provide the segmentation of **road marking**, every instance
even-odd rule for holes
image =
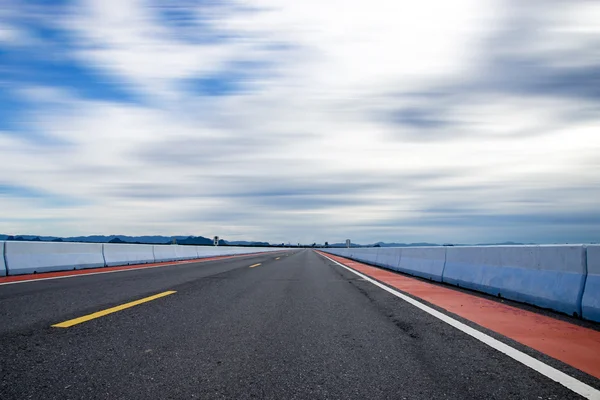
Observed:
[[[252,265],[248,268],[253,268],[261,265],[261,263],[257,263],[257,264]]]
[[[77,318],[66,321],[58,324],[52,325],[52,327],[59,328],[67,328],[84,322],[104,316],[147,302],[163,297],[176,293],[176,291],[167,291],[152,296],[141,299],[104,310],[90,314]]]
[[[318,254],[386,291],[420,309],[489,346],[564,386],[587,399],[594,400],[600,400],[600,391],[556,369],[516,349],[505,344],[500,341],[457,320],[391,288],[377,281],[334,260],[323,254],[319,253]]]
[[[280,258],[281,257],[277,257],[276,259],[275,257],[275,260],[279,260]]]

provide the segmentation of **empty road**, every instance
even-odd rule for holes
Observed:
[[[283,252],[112,273],[45,280],[0,286],[0,399],[433,399],[583,399],[572,390],[388,292],[311,250],[291,250]],[[595,390],[600,387],[598,379],[505,340],[510,345],[549,364]]]

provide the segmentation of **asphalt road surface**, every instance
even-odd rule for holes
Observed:
[[[314,399],[580,399],[574,392],[381,289],[308,249],[165,267],[0,286],[0,399]],[[161,293],[165,296],[64,328],[51,326]]]

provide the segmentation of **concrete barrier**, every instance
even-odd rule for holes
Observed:
[[[195,246],[128,244],[52,242],[8,242],[0,241],[0,276],[100,267],[139,264],[183,260],[229,255],[282,251],[277,248],[253,248],[231,247]]]
[[[275,252],[282,251],[286,250],[282,248],[258,247],[218,247],[222,251],[219,255],[227,255],[246,254],[265,253],[270,252]]]
[[[216,246],[196,246],[197,253],[199,258],[207,258],[214,257],[222,255],[224,255],[226,252],[220,250],[223,249]]]
[[[324,251],[331,254],[344,257],[349,257],[349,252],[344,250],[348,250],[349,249],[332,248],[328,248],[324,250]]]
[[[382,267],[398,271],[399,266],[402,255],[402,248],[380,248],[378,252],[375,264]]]
[[[247,254],[253,249],[251,249],[242,247],[240,248],[236,248],[233,252],[232,254],[236,255]]]
[[[152,245],[136,244],[115,244],[105,243],[103,247],[105,262],[107,266],[112,266],[151,263],[155,262],[153,247]]]
[[[325,252],[328,252],[332,254],[344,257],[350,257],[350,249],[346,248],[334,248],[332,249],[326,249]]]
[[[177,260],[177,256],[176,252],[175,245],[153,245],[154,256],[155,258],[155,262],[160,262],[173,261]]]
[[[581,316],[581,302],[586,274],[585,249],[582,245],[558,245],[554,246],[500,246],[446,247],[446,264],[442,281],[455,285],[563,312],[568,314]]]
[[[445,247],[407,247],[402,250],[402,255],[397,270],[401,272],[436,281],[441,282],[444,269],[446,255],[446,251]]]
[[[478,246],[391,248],[379,248],[373,261],[373,249],[362,248],[354,249],[325,249],[325,252],[380,266],[412,275],[443,282],[522,302],[527,303],[600,322],[600,246],[566,245],[542,245],[538,246]]]
[[[105,266],[101,243],[67,243],[63,242],[59,243],[47,242],[23,242],[7,241],[5,244],[5,254],[7,274],[13,275],[46,272],[73,269],[77,269],[101,267]]]
[[[355,256],[352,258],[354,258],[360,261],[372,264],[375,264],[377,257],[377,255],[379,248],[362,248],[357,251]]]
[[[243,247],[235,248],[229,247],[222,253],[220,254],[225,255],[234,255],[251,254],[254,252],[261,252],[270,251],[263,248],[260,248],[255,250],[251,248]]]
[[[587,277],[583,295],[582,298],[582,312],[583,318],[595,321],[600,322],[600,245],[591,245],[587,247]]]
[[[357,252],[361,250],[360,248],[350,248],[342,251],[341,249],[341,254],[339,255],[350,258],[354,258],[357,253]]]
[[[1,241],[0,244],[0,276],[6,276],[7,274],[6,268],[4,255],[5,241]]]
[[[176,255],[178,260],[187,260],[196,259],[198,258],[198,254],[196,248],[196,246],[180,245],[175,245],[172,247],[175,247]]]

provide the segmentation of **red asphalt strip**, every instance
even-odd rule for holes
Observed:
[[[348,267],[408,294],[412,295],[486,328],[563,362],[588,374],[600,379],[600,332],[542,315],[458,291],[425,282],[347,259],[329,254],[322,254]]]
[[[79,275],[84,275],[102,272],[118,271],[154,267],[169,266],[210,261],[242,257],[252,255],[266,254],[264,253],[253,253],[249,254],[245,254],[229,256],[222,256],[189,260],[183,261],[175,261],[155,263],[141,264],[123,266],[94,268],[75,270],[22,275],[2,277],[0,277],[0,284],[3,283],[23,281],[33,281],[43,279]]]

